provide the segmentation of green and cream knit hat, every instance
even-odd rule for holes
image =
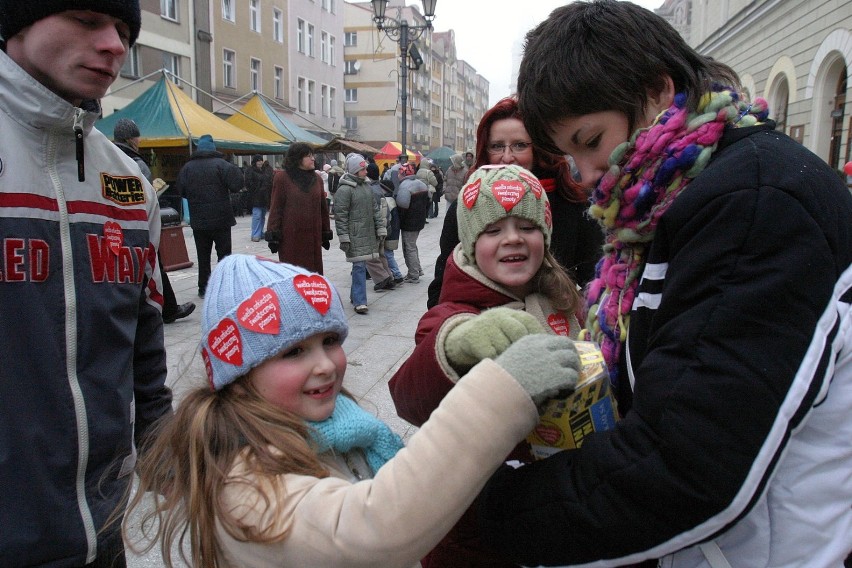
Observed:
[[[547,195],[538,179],[529,171],[515,164],[505,165],[486,165],[479,168],[471,175],[459,195],[459,205],[457,209],[458,231],[463,249],[469,260],[475,263],[474,252],[476,240],[487,226],[509,216],[516,216],[533,222],[540,228],[544,236],[545,246],[549,248],[552,228],[552,215]]]

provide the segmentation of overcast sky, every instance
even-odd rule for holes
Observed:
[[[437,0],[434,24],[436,31],[454,30],[458,57],[468,62],[484,77],[490,82],[490,100],[491,104],[508,95],[514,90],[514,75],[517,62],[513,60],[513,51],[519,55],[524,35],[527,31],[546,18],[554,8],[566,4],[566,0]],[[649,9],[659,8],[665,0],[637,0],[633,2]],[[417,6],[422,13],[422,2],[418,0],[406,0],[406,4]]]

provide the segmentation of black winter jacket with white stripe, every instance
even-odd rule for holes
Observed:
[[[852,325],[849,307],[852,289],[852,197],[837,176],[818,157],[767,125],[726,132],[709,166],[682,193],[662,217],[647,256],[620,368],[620,405],[631,408],[614,430],[589,436],[581,448],[516,470],[500,470],[481,496],[482,532],[494,547],[523,564],[618,566],[657,557],[665,567],[723,566],[722,557],[734,566],[840,566],[852,547]]]

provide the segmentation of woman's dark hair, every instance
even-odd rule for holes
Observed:
[[[288,149],[285,158],[285,169],[298,169],[301,161],[305,156],[312,155],[314,152],[313,148],[307,143],[299,142],[293,142]]]
[[[552,152],[559,152],[550,138],[553,124],[568,117],[606,111],[619,111],[626,115],[632,133],[646,105],[648,93],[663,90],[665,76],[671,77],[676,92],[687,92],[689,109],[695,109],[701,95],[717,82],[739,89],[739,78],[731,68],[699,54],[691,48],[668,22],[651,11],[627,1],[596,0],[591,2],[574,2],[554,10],[547,19],[527,34],[524,53],[518,77],[518,102],[530,135],[535,144]]]

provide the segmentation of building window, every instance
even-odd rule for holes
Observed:
[[[235,22],[235,4],[236,0],[222,0],[222,18],[226,20],[231,22]]]
[[[329,110],[329,116],[333,118],[336,117],[335,103],[336,97],[336,89],[333,87],[329,87],[329,96],[328,100]]]
[[[335,65],[335,37],[330,35],[329,40],[329,46],[328,63],[333,66]]]
[[[138,46],[134,45],[129,50],[123,66],[121,70],[121,75],[125,77],[135,78],[139,77],[140,73],[138,51]]]
[[[273,11],[273,40],[279,43],[283,43],[284,39],[283,16],[283,12],[276,8]]]
[[[320,57],[322,62],[328,63],[328,33],[322,30],[321,35],[321,42]]]
[[[160,0],[161,14],[162,17],[175,21],[178,21],[178,9],[179,11],[178,2],[180,0]]]
[[[310,24],[307,24],[306,46],[307,50],[307,55],[311,57],[315,57],[314,46],[314,25]]]
[[[345,90],[345,103],[357,103],[357,88],[349,88]]]
[[[235,88],[235,52],[231,50],[225,49],[223,51],[223,83],[224,87]]]
[[[259,33],[261,30],[261,26],[259,4],[259,0],[250,0],[249,4],[250,14],[250,28],[251,30]]]
[[[305,102],[306,80],[300,76],[297,80],[297,107],[299,111],[304,112],[305,110]]]
[[[325,116],[329,116],[328,109],[328,85],[322,85],[321,88],[321,102],[320,100],[322,115]]]
[[[326,11],[331,13],[335,13],[335,1],[333,0],[322,0],[322,9]]]
[[[253,91],[260,92],[261,90],[261,61],[255,58],[250,58],[250,76],[251,88]]]
[[[312,114],[316,114],[315,107],[315,81],[308,81],[307,87],[307,107],[308,113]]]
[[[344,63],[344,74],[348,75],[352,75],[357,74],[359,67],[358,62],[354,60],[346,60]]]
[[[344,126],[346,130],[357,130],[358,126],[357,117],[355,116],[346,116],[344,119]]]
[[[274,71],[274,97],[277,99],[283,99],[283,77],[284,71],[282,67],[275,66]]]
[[[301,53],[305,53],[305,21],[301,19],[297,19],[297,50]]]
[[[163,52],[163,68],[167,70],[171,74],[169,77],[174,83],[179,85],[180,83],[178,79],[181,77],[181,56],[167,52]]]
[[[344,37],[344,47],[349,47],[357,45],[357,32],[345,32]]]

